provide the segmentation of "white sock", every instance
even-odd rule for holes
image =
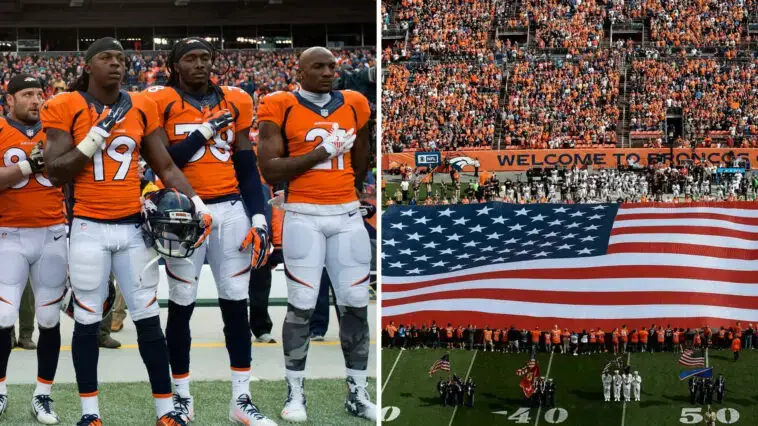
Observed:
[[[0,394],[3,395],[7,395],[7,388],[6,381],[6,377],[2,377],[4,378],[0,379]]]
[[[190,377],[189,373],[182,375],[172,375],[173,383],[175,388],[175,392],[181,396],[181,397],[186,398],[190,397]]]
[[[246,369],[236,369],[232,368],[231,374],[232,378],[232,397],[236,400],[240,396],[244,394],[250,394],[249,384],[251,371],[250,368]]]
[[[364,386],[364,388],[367,384],[367,370],[355,370],[347,368],[346,371],[347,376],[353,377],[357,385]]]
[[[47,381],[38,377],[37,376],[36,387],[33,396],[41,395],[50,395],[53,382],[51,381]]]
[[[174,411],[174,407],[171,395],[165,396],[166,395],[156,396],[154,393],[154,402],[157,419],[168,413]]]
[[[93,414],[99,417],[100,415],[98,401],[98,395],[97,391],[90,394],[85,394],[89,396],[83,396],[80,393],[80,397],[83,415],[89,414]]]
[[[305,378],[305,371],[299,371],[285,369],[285,377],[288,379],[296,379]]]

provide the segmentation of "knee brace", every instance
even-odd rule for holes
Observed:
[[[0,302],[0,328],[10,328],[14,326],[18,318],[18,312],[17,308],[7,303]]]

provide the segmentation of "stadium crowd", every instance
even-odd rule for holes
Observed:
[[[383,110],[383,152],[392,152],[393,148],[411,147],[421,149],[453,150],[465,146],[474,147],[489,146],[493,143],[499,88],[503,71],[492,63],[475,63],[454,62],[450,63],[424,63],[406,67],[390,65],[385,80],[385,89],[382,96]]]
[[[299,50],[284,50],[262,51],[258,50],[240,51],[229,50],[218,52],[216,68],[211,78],[216,84],[237,86],[249,93],[255,100],[269,93],[280,90],[293,90],[295,86],[295,75]],[[65,90],[81,72],[84,62],[83,54],[72,54],[64,56],[51,56],[28,54],[3,53],[0,57],[0,110],[3,114],[7,113],[7,107],[3,104],[8,83],[13,76],[19,73],[28,73],[42,80],[46,87],[44,92],[48,97]],[[130,52],[127,73],[125,79],[125,88],[134,91],[142,90],[151,85],[161,85],[167,82],[168,75],[166,71],[167,52]],[[340,66],[349,66],[355,69],[375,65],[375,55],[371,49],[343,49],[334,51]]]
[[[509,85],[508,100],[502,111],[505,146],[517,145],[524,148],[561,148],[565,146],[606,144],[616,146],[616,126],[619,116],[617,101],[619,90],[618,58],[609,51],[599,51],[578,56],[571,61],[561,61],[545,60],[516,62]]]
[[[659,324],[644,325],[638,328],[631,328],[624,324],[606,331],[601,328],[579,329],[560,328],[556,323],[551,330],[518,328],[514,325],[501,327],[479,326],[470,324],[453,326],[449,321],[444,327],[433,321],[429,324],[398,324],[391,320],[382,331],[382,347],[406,349],[433,348],[461,349],[516,353],[533,351],[548,352],[558,351],[562,354],[578,356],[599,353],[623,354],[629,352],[680,352],[689,348],[738,349],[755,349],[758,345],[758,335],[752,323],[744,329],[740,322],[730,326],[706,327],[695,329]]]
[[[755,106],[758,92],[755,70],[757,53],[744,48],[751,42],[746,25],[758,19],[758,0],[602,0],[592,1],[546,0],[394,0],[382,6],[385,27],[408,29],[408,38],[388,44],[382,53],[385,63],[411,62],[410,73],[417,62],[436,60],[494,64],[501,68],[504,61],[515,66],[503,67],[503,84],[494,91],[506,88],[506,96],[497,99],[504,107],[494,121],[493,145],[509,148],[601,148],[617,145],[617,130],[627,132],[621,125],[623,100],[629,101],[629,125],[632,132],[658,132],[660,136],[645,139],[652,145],[663,145],[667,108],[683,108],[685,116],[685,136],[672,141],[677,146],[704,146],[757,147]],[[385,153],[404,149],[416,150],[429,141],[412,128],[413,124],[388,120],[391,141],[383,147]],[[627,24],[633,22],[645,27],[650,38],[645,48],[629,39],[602,44],[609,24]],[[531,45],[508,38],[492,37],[497,27],[530,29]],[[447,136],[446,143],[433,142],[445,150],[491,146],[475,137],[472,141],[450,140],[459,131]],[[620,95],[619,75],[624,73],[624,66],[629,66],[631,89]],[[488,132],[486,119],[465,132],[475,133]],[[397,92],[395,73],[385,80],[385,88]],[[429,82],[403,79],[409,90]],[[558,49],[562,56],[545,57],[545,49]],[[717,48],[716,57],[703,56],[703,49]],[[434,122],[424,122],[425,130],[436,133]],[[565,118],[574,112],[580,116],[577,124]],[[402,100],[395,96],[385,106],[389,109]],[[477,112],[486,116],[490,111],[483,107]],[[468,7],[473,13],[459,13]],[[726,133],[712,136],[713,131]]]
[[[732,147],[758,147],[758,73],[755,69],[756,62],[730,62],[702,58],[700,59],[666,60],[644,59],[633,62],[629,81],[633,89],[629,94],[631,119],[630,124],[632,131],[664,130],[667,108],[682,108],[686,133],[698,135],[701,146],[708,146],[713,143],[710,132],[725,132],[725,145]]]

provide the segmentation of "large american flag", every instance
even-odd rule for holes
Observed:
[[[391,206],[382,216],[382,320],[420,324],[429,322],[483,325],[552,328],[554,324],[573,329],[600,327],[612,329],[626,323],[632,328],[669,323],[677,327],[728,326],[738,321],[757,322],[758,316],[758,204],[742,203],[638,204],[517,204],[495,203],[446,206]]]
[[[705,367],[705,358],[702,352],[698,352],[696,355],[692,349],[688,349],[683,351],[678,363],[687,366],[696,366]]]

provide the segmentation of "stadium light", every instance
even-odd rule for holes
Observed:
[[[179,7],[186,6],[190,3],[190,0],[175,0],[174,5]]]
[[[71,0],[70,3],[70,7],[82,7],[84,3],[84,0]]]

